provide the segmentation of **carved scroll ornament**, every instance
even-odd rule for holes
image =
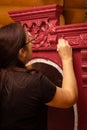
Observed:
[[[50,20],[45,20],[47,21],[43,21],[37,22],[37,21],[32,23],[31,26],[30,26],[25,23],[23,25],[26,30],[32,35],[35,37],[35,42],[33,44],[33,50],[35,51],[46,50],[44,51],[49,50],[56,50],[56,46],[58,39],[62,37],[69,41],[70,45],[74,48],[86,48],[87,46],[87,23],[75,24],[60,26],[56,26],[53,22],[53,24],[48,21]]]

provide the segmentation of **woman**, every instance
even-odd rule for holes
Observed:
[[[67,108],[72,106],[77,101],[78,93],[77,88],[77,84],[73,68],[73,66],[72,49],[66,40],[62,39],[59,39],[57,46],[57,50],[60,55],[62,61],[63,69],[63,80],[61,88],[57,86],[50,81],[41,73],[37,71],[33,70],[28,70],[25,68],[25,64],[31,59],[32,55],[32,41],[33,41],[32,37],[29,37],[20,24],[16,23],[12,23],[10,24],[5,26],[1,28],[0,29],[0,57],[1,55],[0,62],[0,94],[1,112],[2,116],[0,124],[1,129],[10,130],[8,129],[16,130],[20,129],[29,130],[42,130],[41,125],[41,115],[42,111],[45,106],[50,106],[60,108]]]

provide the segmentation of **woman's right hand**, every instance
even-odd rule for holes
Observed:
[[[63,75],[62,86],[60,87],[56,86],[56,92],[53,99],[48,103],[46,105],[59,108],[66,108],[70,107],[76,103],[78,96],[77,82],[76,79],[75,75],[74,70],[72,59],[72,49],[67,40],[61,38],[61,39],[58,40],[57,49],[58,52],[61,58],[63,67],[62,66],[63,71]]]
[[[66,40],[62,38],[58,40],[57,49],[58,52],[60,56],[62,61],[71,60],[72,60],[72,49],[67,40]]]

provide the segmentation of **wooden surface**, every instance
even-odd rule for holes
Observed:
[[[9,17],[8,12],[8,11],[15,10],[19,10],[32,7],[47,5],[54,4],[62,5],[64,7],[64,11],[60,18],[60,25],[66,24],[77,23],[85,22],[85,0],[29,0],[31,1],[25,0],[14,0],[16,1],[12,0],[0,0],[0,26],[2,26],[9,23],[13,22],[13,20]]]

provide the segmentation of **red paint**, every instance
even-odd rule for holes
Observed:
[[[50,5],[48,6],[38,7],[26,9],[27,10],[10,11],[9,14],[12,19],[17,22],[20,22],[29,33],[35,37],[36,41],[37,42],[33,43],[33,59],[36,58],[42,58],[44,59],[53,61],[55,63],[62,69],[61,60],[56,51],[56,47],[57,41],[60,37],[63,37],[68,40],[73,49],[74,65],[74,67],[78,83],[78,86],[79,96],[77,104],[78,120],[78,125],[79,126],[75,127],[75,130],[86,130],[87,128],[87,82],[87,23],[73,24],[69,25],[59,26],[59,17],[63,9],[61,6],[54,5]],[[48,130],[74,130],[74,114],[73,108],[72,108],[65,110],[49,108],[48,115]]]

